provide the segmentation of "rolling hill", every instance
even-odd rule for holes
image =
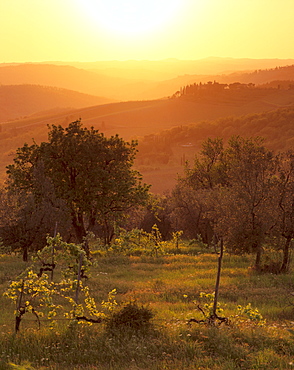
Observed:
[[[82,93],[105,97],[113,100],[117,99],[116,91],[121,89],[126,84],[130,82],[127,80],[97,74],[97,73],[69,66],[62,66],[50,64],[24,63],[25,64],[7,65],[0,65],[0,84],[5,85],[11,85],[30,84],[46,86],[50,86],[77,91]]]
[[[252,113],[264,112],[281,107],[286,107],[294,103],[294,90],[266,89],[256,88],[249,90],[234,90],[236,91],[224,90],[217,93],[202,95],[204,96],[197,98],[186,96],[179,98],[175,98],[152,100],[121,102],[99,105],[66,111],[58,114],[45,115],[36,117],[29,117],[2,124],[2,132],[16,129],[21,132],[34,130],[34,127],[46,126],[48,124],[66,124],[71,121],[81,118],[85,125],[97,127],[108,135],[113,135],[117,133],[127,140],[153,134],[172,127],[185,124],[195,123],[204,120],[215,120],[222,117],[233,116],[240,116]]]
[[[143,175],[144,182],[152,184],[152,191],[156,193],[163,193],[171,189],[176,183],[177,175],[183,173],[183,166],[187,160],[193,163],[194,156],[201,150],[203,141],[209,137],[214,138],[218,137],[223,138],[225,143],[230,137],[238,135],[245,137],[251,137],[258,136],[264,138],[264,145],[275,152],[284,152],[291,149],[294,150],[294,104],[290,107],[280,108],[261,113],[250,114],[238,117],[226,117],[213,121],[204,121],[188,125],[182,125],[163,131],[156,135],[149,135],[141,139],[139,143],[139,151],[137,156],[136,165]]]
[[[195,83],[206,83],[210,81],[215,81],[228,84],[236,82],[245,83],[252,83],[258,85],[262,85],[267,84],[273,81],[281,81],[285,80],[294,82],[294,63],[292,65],[267,69],[262,69],[250,71],[240,71],[227,74],[210,74],[204,75],[194,74],[196,75],[189,74],[181,75],[169,80],[158,82],[156,86],[151,87],[143,93],[147,97],[153,96],[160,92],[161,96],[170,96],[172,91],[174,92],[178,90],[183,86]]]
[[[139,143],[139,150],[136,165],[143,175],[144,181],[152,184],[152,191],[160,193],[172,188],[175,183],[176,175],[183,170],[182,164],[200,149],[202,141],[209,136],[221,136],[226,139],[232,135],[262,135],[273,149],[280,150],[292,147],[294,143],[294,120],[293,116],[294,98],[294,65],[271,67],[278,60],[272,60],[264,64],[270,69],[238,72],[235,68],[239,65],[256,66],[259,61],[222,59],[216,61],[212,59],[206,60],[208,71],[211,65],[218,65],[218,71],[231,68],[231,73],[200,75],[184,75],[168,80],[160,80],[160,68],[166,66],[165,78],[176,70],[181,71],[180,66],[189,72],[196,68],[197,64],[188,61],[182,64],[172,60],[143,64],[135,61],[91,64],[78,64],[71,66],[58,64],[22,64],[0,65],[0,114],[0,118],[4,119],[0,126],[0,179],[3,183],[5,176],[5,166],[12,162],[15,150],[26,142],[30,145],[34,139],[37,143],[47,139],[47,125],[58,124],[64,125],[81,118],[84,125],[88,127],[93,126],[108,136],[118,134],[126,140],[137,139]],[[178,90],[188,84],[203,83],[214,80],[220,83],[231,84],[236,82],[255,84],[248,88],[224,88],[219,91],[213,90],[198,94],[176,94]],[[133,95],[137,99],[108,103],[107,98],[111,96],[129,97]],[[138,100],[140,96],[149,96],[171,96],[168,98]],[[205,71],[205,64],[198,64],[199,71]],[[136,71],[131,75],[130,66]],[[146,79],[138,80],[143,74]]]
[[[7,85],[32,84],[46,86],[53,86],[120,101],[135,100],[152,100],[170,96],[182,86],[191,83],[198,82],[216,81],[225,83],[238,82],[266,83],[274,79],[293,80],[293,73],[288,71],[286,67],[294,64],[292,59],[287,60],[271,59],[267,60],[220,58],[208,58],[203,60],[193,61],[181,61],[173,59],[158,61],[129,61],[121,62],[117,61],[85,63],[64,63],[58,62],[44,63],[0,64],[0,84]]]
[[[110,99],[84,94],[74,91],[54,87],[35,85],[0,85],[0,122],[14,119],[38,113],[44,115],[45,111],[58,112],[67,109],[80,108],[97,104],[103,104],[111,102]]]
[[[96,72],[101,75],[106,75],[111,77],[141,80],[162,81],[171,79],[177,76],[188,75],[218,75],[227,74],[240,71],[251,71],[269,69],[277,67],[288,66],[294,64],[294,59],[260,59],[238,58],[209,57],[197,60],[180,60],[171,58],[169,59],[155,61],[145,60],[108,61],[86,62],[51,62],[51,64],[62,65],[70,65],[77,68]]]
[[[198,125],[196,137],[202,140],[210,135],[229,133],[231,135],[245,132],[254,135],[261,132],[260,128],[263,124],[263,118],[256,119],[250,130],[241,128],[242,117],[247,115],[262,114],[280,109],[293,109],[294,103],[294,89],[285,90],[274,88],[256,88],[245,90],[224,90],[220,92],[197,97],[185,96],[177,98],[154,100],[121,102],[101,105],[66,111],[57,114],[29,117],[8,122],[2,123],[0,132],[1,178],[4,179],[5,166],[11,162],[14,151],[25,143],[31,144],[33,139],[39,142],[47,139],[47,124],[66,124],[80,118],[86,127],[93,126],[103,132],[107,136],[118,134],[126,140],[138,139],[140,144],[137,165],[144,176],[145,181],[152,184],[154,192],[162,192],[171,188],[175,182],[176,174],[183,169],[181,163],[191,154],[199,150],[200,145],[192,141],[191,131],[182,128]],[[160,139],[161,132],[169,130],[182,131],[182,143],[176,143],[173,147],[165,144],[159,147],[154,143],[172,143],[172,138]],[[276,139],[281,130],[281,137],[285,140],[283,124],[274,126],[272,130]],[[290,144],[294,134],[291,130],[287,129],[288,140]],[[151,152],[144,148],[151,137]],[[219,123],[213,123],[225,118],[228,120],[229,124]],[[178,155],[174,156],[169,153],[176,151]],[[289,124],[294,126],[292,117]]]

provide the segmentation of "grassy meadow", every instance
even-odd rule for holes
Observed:
[[[287,274],[278,275],[270,274],[257,274],[251,267],[254,259],[250,256],[224,255],[220,284],[219,302],[223,312],[219,315],[230,319],[228,324],[212,325],[205,323],[187,322],[191,319],[201,320],[205,318],[197,306],[198,304],[205,311],[207,302],[200,297],[201,292],[210,293],[214,291],[218,260],[218,255],[211,251],[182,244],[178,249],[155,256],[147,255],[122,255],[114,253],[93,253],[93,264],[90,277],[87,282],[97,302],[103,302],[111,290],[116,289],[117,293],[118,310],[130,303],[152,312],[153,316],[148,326],[135,328],[131,327],[119,327],[110,329],[104,322],[91,325],[81,325],[60,319],[52,330],[46,320],[41,320],[40,330],[33,314],[24,315],[18,335],[14,331],[15,320],[14,315],[15,305],[2,295],[8,286],[28,265],[21,260],[21,255],[0,255],[0,304],[1,308],[0,323],[0,369],[129,369],[133,370],[138,369],[202,369],[217,370],[240,369],[294,369],[294,278],[292,270]],[[237,306],[248,307],[249,302],[252,309],[242,313]]]

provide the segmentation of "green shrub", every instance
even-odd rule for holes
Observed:
[[[140,306],[135,302],[130,302],[122,307],[119,311],[114,311],[110,317],[107,322],[106,327],[108,331],[119,331],[129,329],[136,331],[144,331],[152,326],[150,321],[154,316],[153,312],[148,307]]]

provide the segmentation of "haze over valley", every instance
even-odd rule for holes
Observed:
[[[118,134],[126,140],[139,140],[136,165],[142,173],[144,180],[152,185],[152,191],[161,193],[170,190],[183,169],[183,163],[200,150],[201,140],[217,134],[223,136],[243,134],[250,136],[264,134],[266,143],[278,150],[291,144],[291,110],[293,106],[294,62],[293,44],[294,26],[290,15],[294,13],[292,0],[266,2],[241,0],[235,3],[229,0],[200,2],[184,0],[138,2],[133,0],[104,2],[74,0],[70,5],[54,0],[49,2],[5,2],[0,3],[1,52],[0,59],[0,136],[1,146],[0,180],[5,181],[5,166],[13,161],[13,153],[26,142],[47,140],[47,125],[58,124],[65,125],[80,118],[87,127],[94,126],[107,136]],[[177,131],[182,132],[182,140],[169,138]],[[268,122],[267,114],[275,111],[273,122]],[[241,127],[248,118],[250,130]],[[198,134],[189,136],[196,126]],[[259,123],[252,124],[255,113]],[[283,122],[282,115],[286,115],[290,121]]]
[[[21,63],[9,65],[5,64],[0,65],[0,103],[2,107],[0,114],[1,130],[1,177],[3,182],[5,175],[5,166],[11,162],[13,152],[25,142],[29,143],[47,140],[47,125],[58,124],[64,125],[81,118],[84,125],[96,127],[107,136],[118,134],[126,140],[139,140],[139,151],[136,164],[143,175],[144,180],[152,185],[152,191],[161,193],[170,190],[175,183],[178,174],[182,172],[184,162],[201,149],[201,141],[217,135],[228,139],[229,135],[264,136],[267,144],[278,150],[291,146],[293,132],[289,129],[293,124],[291,113],[294,105],[294,60],[261,60],[222,58],[210,58],[203,60],[187,61],[173,60],[134,62],[109,62],[109,69],[106,62],[65,64]],[[251,122],[253,114],[259,114],[258,124],[249,124],[250,129],[243,130],[244,123]],[[284,114],[282,107],[290,120],[282,123],[287,129],[277,125],[276,121]],[[187,132],[179,139],[166,139],[166,135],[172,135],[178,130]],[[267,112],[277,111],[272,122],[267,122]],[[263,65],[269,67],[250,70],[250,67]],[[197,130],[197,135],[190,136],[187,131]],[[150,144],[152,140],[165,145]],[[273,127],[279,130],[278,139]],[[131,79],[132,66],[134,66],[133,78]],[[174,78],[165,79],[173,74]],[[264,119],[264,127],[260,124]],[[269,124],[273,128],[268,131]],[[210,73],[200,75],[205,71]],[[246,70],[235,69],[242,67]]]

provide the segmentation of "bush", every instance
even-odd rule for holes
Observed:
[[[107,331],[119,331],[129,329],[136,331],[144,331],[150,328],[152,325],[150,321],[154,316],[153,312],[148,307],[140,306],[135,302],[131,302],[122,307],[123,308],[118,311],[113,312],[111,316],[108,320],[106,325]]]

